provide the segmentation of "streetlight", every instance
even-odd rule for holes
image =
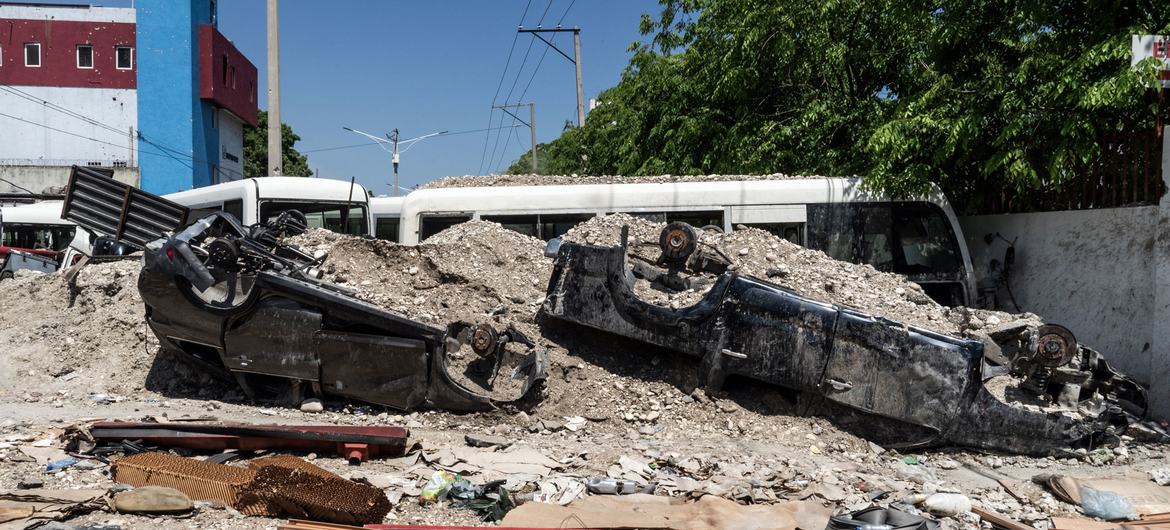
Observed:
[[[398,184],[398,170],[400,159],[399,144],[406,144],[406,147],[400,153],[404,153],[423,139],[445,134],[449,131],[444,131],[436,132],[404,140],[399,139],[398,129],[396,128],[388,135],[386,139],[361,131],[347,127],[343,127],[343,129],[366,137],[376,142],[379,147],[392,154],[393,176],[392,195],[396,197],[399,189],[403,189]],[[392,144],[392,150],[388,149],[384,144]]]

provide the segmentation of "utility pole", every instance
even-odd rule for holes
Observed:
[[[501,110],[511,116],[518,121],[530,128],[531,148],[531,173],[537,174],[537,156],[535,124],[535,102],[519,103],[507,105],[493,105],[493,107]],[[530,111],[530,117],[527,123],[516,115],[507,109],[512,108],[521,107],[528,106]]]
[[[393,196],[397,196],[399,192],[399,168],[400,156],[398,148],[399,138],[399,133],[397,128],[394,128],[390,137],[390,139],[393,145],[392,157],[393,175],[393,186],[391,194]]]
[[[419,142],[425,139],[447,134],[450,131],[440,131],[400,141],[398,128],[393,129],[391,134],[387,134],[385,138],[347,127],[343,127],[343,129],[363,136],[373,141],[382,149],[387,152],[392,154],[393,180],[392,196],[397,196],[399,191],[398,180],[398,173],[400,157],[399,144],[403,144],[407,147],[400,152],[403,153],[408,151]],[[384,144],[391,144],[392,148],[388,149]]]
[[[535,29],[526,29],[521,26],[518,30],[519,33],[530,33],[541,40],[575,65],[576,79],[578,126],[583,126],[585,117],[581,63],[580,56],[580,28],[575,26],[572,28],[563,28],[559,27],[549,29],[545,29],[538,27]],[[572,58],[550,41],[544,38],[541,33],[562,33],[564,32],[573,32],[574,54]]]
[[[282,163],[282,134],[280,110],[279,47],[279,40],[278,0],[267,0],[267,84],[268,92],[267,96],[268,108],[267,139],[268,175],[278,176],[283,174]]]

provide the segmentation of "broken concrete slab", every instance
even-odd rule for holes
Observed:
[[[562,527],[567,520],[582,528],[686,530],[737,530],[755,528],[766,528],[778,530],[821,530],[833,511],[816,503],[797,502],[747,506],[713,496],[706,496],[693,503],[675,504],[670,498],[636,494],[625,496],[596,496],[579,499],[566,506],[540,503],[526,503],[510,511],[501,522],[501,526],[526,527]]]

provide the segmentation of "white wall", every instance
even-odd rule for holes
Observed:
[[[1155,249],[1159,206],[1129,208],[964,217],[960,219],[978,279],[985,278],[988,264],[992,258],[1002,261],[1007,244],[998,239],[988,246],[983,235],[997,232],[1009,240],[1015,240],[1016,258],[1010,273],[1010,285],[1021,310],[1040,314],[1046,321],[1068,327],[1080,342],[1103,353],[1112,365],[1142,382],[1160,385],[1170,383],[1150,380],[1155,363],[1170,363],[1170,355],[1153,355],[1155,291],[1154,287]],[[1000,290],[1001,309],[1012,310],[1005,292]]]
[[[137,125],[137,90],[67,87],[47,87],[17,86],[13,88],[29,95],[31,99],[0,90],[0,108],[5,113],[33,123],[29,123],[6,117],[0,117],[0,165],[65,165],[101,162],[107,167],[116,161],[129,163],[131,159],[130,127]],[[38,102],[45,101],[108,126],[109,130]]]
[[[230,112],[224,109],[217,109],[217,127],[219,138],[219,153],[217,182],[224,182],[241,179],[243,175],[243,123]],[[230,160],[234,156],[236,160]]]

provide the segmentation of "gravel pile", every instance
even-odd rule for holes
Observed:
[[[420,189],[439,188],[508,186],[611,184],[652,183],[703,182],[805,179],[825,178],[820,176],[789,175],[777,173],[765,175],[666,175],[644,176],[589,176],[567,175],[537,175],[531,174],[511,175],[473,176],[472,175],[443,177],[425,184]]]

